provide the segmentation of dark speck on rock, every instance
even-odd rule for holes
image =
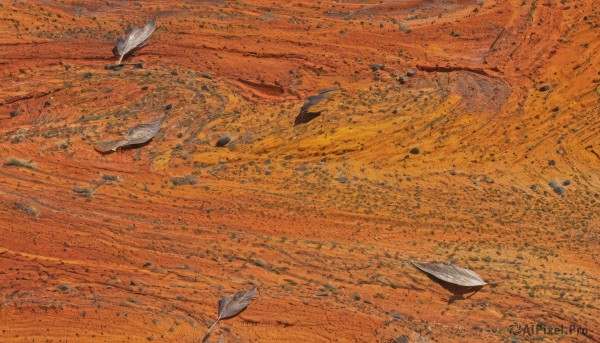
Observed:
[[[371,67],[372,70],[374,71],[383,70],[385,69],[385,65],[376,64],[372,64]]]
[[[58,285],[57,288],[62,291],[65,291],[69,289],[71,287],[67,284],[60,284],[62,285]]]
[[[21,112],[17,109],[14,110],[10,112],[10,117],[15,117],[19,115],[20,113]]]
[[[556,165],[556,161],[554,160],[549,160],[548,163],[549,166],[554,166]]]
[[[168,104],[165,108],[166,110],[170,110],[174,107],[173,106],[172,104]]]
[[[416,147],[414,148],[412,148],[409,152],[412,154],[418,154],[420,153],[420,149]]]
[[[90,78],[94,75],[92,73],[88,72],[82,75],[84,76],[82,77],[86,78]]]
[[[544,84],[543,86],[539,88],[539,91],[544,92],[549,90],[550,88],[551,87],[547,84]]]
[[[105,68],[107,70],[119,71],[123,69],[124,65],[120,64],[121,65],[106,65]]]
[[[567,186],[571,184],[571,180],[564,180],[562,184],[564,185],[562,186]]]
[[[189,185],[195,185],[198,183],[198,179],[190,175],[186,175],[188,176],[176,177],[171,178],[171,182],[172,182],[174,186]]]
[[[396,110],[395,108],[392,112],[392,114],[397,114],[398,112],[397,108]]]
[[[348,181],[348,179],[344,177],[341,177],[337,179],[340,183],[347,183]]]
[[[148,88],[149,87],[145,86],[140,89],[143,91],[148,90]]]
[[[204,72],[203,74],[202,72],[202,77],[208,79],[212,79],[212,75],[210,73]]]
[[[406,74],[406,76],[411,77],[415,76],[416,75],[416,71],[412,70],[409,70]]]
[[[175,70],[174,69],[171,73],[172,75],[177,76],[178,74],[179,73]]]

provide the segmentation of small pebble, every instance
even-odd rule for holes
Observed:
[[[225,136],[221,138],[216,142],[216,147],[223,147],[227,145],[231,140],[232,139],[228,136]]]

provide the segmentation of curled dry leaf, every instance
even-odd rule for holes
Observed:
[[[117,140],[111,140],[99,142],[94,145],[94,148],[101,153],[106,153],[117,150],[119,148],[132,145],[142,144],[152,139],[160,129],[167,116],[166,114],[161,118],[152,122],[138,125],[128,130],[123,139]]]
[[[331,92],[337,91],[340,89],[338,88],[329,88],[320,92],[319,94],[311,96],[308,96],[300,111],[301,113],[305,113],[313,106],[317,104],[327,97]]]
[[[444,288],[456,295],[460,295],[479,291],[482,288],[488,284],[476,272],[453,265],[448,265],[437,263],[426,263],[411,261],[412,264],[418,269],[424,273],[433,281],[439,284]]]
[[[119,57],[118,65],[120,64],[123,58],[127,55],[135,51],[140,49],[149,44],[147,40],[149,36],[153,33],[156,28],[156,17],[154,17],[147,25],[142,28],[128,27],[125,32],[125,36],[119,38],[116,43],[112,51],[114,55]]]
[[[295,125],[307,123],[319,116],[321,112],[309,112],[310,108],[316,105],[326,98],[330,93],[335,91],[339,91],[339,88],[328,88],[316,95],[308,96],[305,101],[305,102],[301,108],[300,112],[295,119]]]
[[[225,297],[220,300],[218,304],[218,318],[209,329],[203,339],[203,341],[207,338],[215,326],[221,319],[228,318],[235,316],[244,310],[249,304],[257,288],[253,286],[253,288],[247,291],[242,291],[238,292],[232,297]]]

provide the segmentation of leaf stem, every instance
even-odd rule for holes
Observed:
[[[218,318],[212,325],[208,330],[203,338],[201,342],[204,342],[206,339],[210,334],[215,326],[220,320],[222,318]]]

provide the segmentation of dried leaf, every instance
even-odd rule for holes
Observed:
[[[483,287],[488,284],[476,272],[453,265],[438,264],[432,263],[424,263],[412,261],[410,262],[421,271],[425,273],[431,280],[437,283],[455,295],[460,295],[479,291]]]
[[[167,115],[165,114],[162,118],[147,124],[141,124],[129,129],[125,136],[128,141],[127,145],[131,145],[144,143],[148,141],[153,138],[160,129],[162,124],[166,120]]]
[[[219,319],[228,318],[236,315],[240,313],[243,309],[247,307],[251,300],[256,290],[256,287],[253,287],[252,289],[246,292],[245,291],[241,291],[237,293],[231,298],[224,298],[219,301],[219,309],[218,313]]]
[[[119,148],[144,143],[152,139],[160,129],[167,116],[166,113],[162,118],[152,122],[138,125],[128,130],[125,135],[125,139],[104,141],[96,143],[94,147],[98,152],[105,153],[115,151]]]
[[[229,318],[235,316],[244,310],[249,304],[257,288],[253,286],[253,288],[247,291],[242,291],[238,292],[232,297],[225,297],[220,300],[218,304],[218,318],[209,329],[203,339],[203,342],[207,338],[217,323],[222,319]]]
[[[302,124],[307,123],[319,116],[322,113],[318,112],[308,112],[310,108],[321,102],[323,100],[332,92],[340,90],[337,88],[331,88],[323,90],[320,94],[315,95],[307,97],[305,102],[301,108],[300,112],[296,118],[294,125]]]
[[[331,88],[323,90],[320,94],[319,92],[319,94],[307,97],[305,102],[302,107],[300,111],[300,113],[305,113],[313,106],[317,104],[327,97],[331,92],[337,91],[340,89],[336,88]]]
[[[135,51],[140,49],[149,44],[147,40],[149,36],[153,33],[156,28],[156,17],[154,17],[145,27],[141,28],[130,27],[126,29],[125,36],[119,38],[116,43],[113,49],[113,54],[119,57],[118,64],[120,64],[123,58],[127,55]]]

